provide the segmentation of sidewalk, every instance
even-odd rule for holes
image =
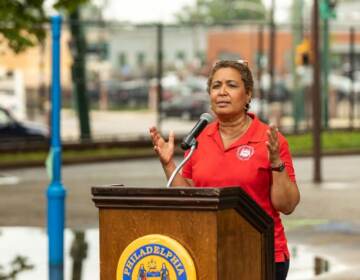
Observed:
[[[360,187],[359,156],[343,156],[341,157],[324,157],[322,161],[324,182],[320,184],[312,184],[312,158],[295,158],[294,163],[301,194],[301,201],[295,212],[288,216],[282,216],[292,253],[290,279],[295,280],[317,279],[336,280],[360,279],[360,204],[358,203],[360,195]],[[97,210],[91,201],[90,186],[117,183],[122,183],[127,186],[160,186],[166,184],[161,167],[156,158],[144,160],[136,160],[64,166],[63,171],[63,183],[67,190],[67,228],[93,228],[98,226]],[[44,168],[29,168],[27,169],[5,171],[8,175],[17,178],[16,182],[0,185],[2,193],[0,197],[0,226],[45,226],[46,202],[44,192],[49,182]],[[313,271],[314,256],[320,256],[330,261],[330,273],[318,277],[306,276],[304,270]],[[304,246],[311,255],[302,260],[301,250]],[[294,253],[294,246],[298,248],[299,254]]]
[[[109,138],[122,138],[148,135],[148,129],[152,126],[156,126],[157,122],[156,112],[146,111],[91,111],[90,115],[91,123],[91,131],[94,139]],[[63,109],[61,116],[61,130],[62,138],[68,140],[75,139],[79,139],[79,128],[78,121],[75,111]],[[162,121],[162,131],[166,136],[172,128],[177,134],[184,134],[190,131],[196,121],[189,121],[173,118],[169,118]]]
[[[330,273],[315,277],[304,277],[301,271],[292,270],[291,273],[299,272],[300,277],[291,279],[307,280],[305,279],[348,280],[360,279],[360,180],[360,156],[344,156],[340,157],[326,157],[322,159],[323,181],[320,185],[312,183],[313,169],[312,158],[298,158],[294,159],[297,180],[301,194],[301,201],[295,212],[291,215],[282,217],[284,222],[290,244],[305,246],[314,254],[330,260]],[[89,187],[95,185],[122,183],[128,186],[152,186],[165,184],[162,169],[156,159],[149,160],[137,160],[70,166],[64,166],[63,171],[64,184],[68,190],[67,215],[67,226],[74,228],[79,227],[92,227],[97,226],[97,211],[91,201]],[[49,183],[45,173],[45,168],[30,168],[21,170],[5,171],[17,182],[13,184],[0,184],[2,192],[0,199],[0,225],[11,226],[17,225],[32,226],[44,226],[45,204],[44,190]],[[148,128],[156,123],[155,114],[150,112],[106,112],[94,111],[91,115],[93,122],[93,134],[99,136],[114,136],[118,137],[141,133],[147,135]],[[62,115],[62,132],[64,137],[77,137],[77,119],[74,112],[63,110]],[[170,129],[175,128],[177,133],[187,133],[193,126],[195,121],[170,120],[165,121],[163,129],[165,135]],[[292,253],[292,265],[304,261]],[[313,255],[307,261],[312,268],[313,262]]]
[[[359,170],[360,156],[348,156],[344,157],[324,157],[322,160],[323,182],[315,185],[312,181],[312,159],[295,159],[294,161],[298,184],[301,192],[301,201],[295,212],[289,216],[283,216],[283,220],[287,229],[287,233],[288,239],[291,244],[298,244],[305,245],[318,256],[320,256],[330,261],[330,273],[325,274],[314,278],[307,278],[305,279],[349,280],[360,279],[360,206],[359,202],[360,192],[360,174]]]
[[[156,125],[157,121],[156,112],[148,111],[104,111],[92,110],[90,114],[92,134],[94,138],[119,138],[143,135],[147,135],[149,127]],[[63,139],[79,139],[78,119],[75,111],[67,109],[62,109],[61,120],[61,132]],[[190,121],[173,118],[168,118],[163,120],[161,129],[166,136],[171,129],[177,134],[184,134],[190,131],[196,122],[197,120]],[[350,126],[348,118],[340,118],[338,119],[332,119],[329,125],[338,128]],[[282,117],[282,124],[284,128],[288,129],[293,127],[293,119],[290,117]],[[356,119],[354,123],[354,127],[360,127],[360,119]],[[303,121],[299,126],[305,128],[305,123]]]

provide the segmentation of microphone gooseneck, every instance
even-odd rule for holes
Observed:
[[[172,173],[167,183],[167,186],[165,187],[169,188],[171,185],[176,175],[187,161],[190,159],[197,146],[197,144],[196,140],[194,140],[192,145],[191,146],[190,152],[188,154]]]
[[[203,113],[200,117],[200,119],[196,124],[192,130],[190,132],[183,140],[181,144],[182,149],[187,150],[190,148],[190,151],[185,158],[173,172],[170,177],[167,183],[167,188],[169,188],[174,180],[176,175],[187,161],[188,161],[194,152],[197,147],[198,142],[197,144],[196,138],[206,126],[209,123],[213,120],[213,116],[208,113]]]

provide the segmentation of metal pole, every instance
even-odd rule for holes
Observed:
[[[264,26],[261,24],[258,29],[258,49],[257,70],[258,90],[258,95],[260,104],[259,117],[262,121],[263,120],[265,119],[264,112],[264,101],[265,103],[264,96],[264,92],[262,86],[261,80],[262,76],[262,63],[264,48],[264,42],[263,38],[264,32]]]
[[[318,0],[314,0],[313,13],[312,27],[313,61],[313,85],[312,89],[313,107],[312,113],[313,117],[313,144],[314,166],[314,176],[313,181],[317,183],[322,182],[321,169],[321,94],[320,73],[321,69],[320,64],[320,60],[321,58],[319,50],[319,9]]]
[[[162,109],[161,111],[162,105],[162,91],[163,93],[162,86],[163,66],[163,27],[161,23],[157,25],[157,90],[157,127],[160,132],[161,130],[161,121],[162,121],[161,117]]]
[[[323,125],[324,128],[328,128],[328,123],[329,119],[328,114],[328,96],[329,88],[328,84],[329,64],[329,21],[327,18],[323,18],[323,41],[322,64],[323,70],[322,68],[323,78],[323,84],[322,99],[323,109],[322,113]]]
[[[354,113],[355,99],[354,80],[355,60],[355,31],[354,27],[350,27],[350,44],[349,59],[350,67],[349,71],[351,83],[351,89],[349,103],[349,127],[352,131],[354,128]]]
[[[298,134],[299,126],[299,122],[302,114],[301,113],[303,109],[303,105],[304,101],[303,100],[304,90],[301,89],[298,79],[297,66],[294,59],[293,59],[292,64],[293,88],[293,110],[294,128],[294,132]],[[292,46],[293,58],[296,56],[296,48],[301,42],[303,38],[303,26],[302,22],[303,0],[293,2],[292,13],[293,23],[292,27],[293,31],[293,37],[294,35]]]
[[[87,95],[86,74],[86,39],[84,33],[82,24],[80,20],[80,9],[78,6],[70,15],[70,21],[71,41],[73,52],[72,79],[74,83],[74,93],[76,100],[76,106],[79,120],[80,130],[80,137],[82,141],[87,141],[91,139],[91,132],[89,112],[89,107]]]
[[[270,82],[270,86],[268,94],[268,102],[270,98],[274,93],[275,82],[274,81],[275,63],[275,59],[276,39],[275,37],[276,33],[276,29],[274,20],[275,0],[272,0],[271,4],[270,17],[270,36],[269,40],[270,44],[269,49],[269,68]]]
[[[52,28],[52,80],[51,103],[52,110],[51,114],[51,146],[50,150],[52,171],[51,182],[47,190],[47,198],[48,202],[47,213],[48,240],[49,244],[49,280],[63,280],[64,252],[64,244],[65,202],[66,191],[61,182],[61,150],[60,127],[61,92],[60,79],[60,47],[61,25],[62,20],[60,16],[54,16],[51,18]]]

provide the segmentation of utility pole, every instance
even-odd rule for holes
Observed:
[[[323,113],[322,115],[323,125],[324,128],[328,128],[328,123],[329,119],[328,112],[328,101],[329,85],[328,78],[330,65],[329,63],[330,59],[329,50],[329,20],[336,17],[335,10],[337,0],[321,0],[320,5],[320,13],[323,24],[323,30],[322,34],[323,38],[322,59],[322,73],[323,89],[322,93]]]
[[[321,109],[321,94],[320,73],[321,69],[320,64],[321,58],[319,50],[319,6],[318,0],[314,0],[313,5],[312,28],[312,32],[313,68],[313,78],[312,97],[313,111],[312,109],[313,121],[313,125],[312,129],[313,135],[313,144],[314,166],[314,176],[313,180],[315,183],[319,183],[322,181],[321,170]]]
[[[160,132],[161,130],[161,125],[162,117],[161,119],[162,107],[162,94],[163,90],[162,87],[163,67],[163,26],[160,22],[157,26],[157,127]]]
[[[89,109],[87,97],[86,82],[85,58],[86,54],[86,42],[80,20],[80,9],[76,8],[70,15],[70,27],[72,39],[72,47],[73,57],[74,61],[72,67],[72,79],[74,83],[74,91],[76,99],[76,108],[77,108],[80,125],[80,136],[81,140],[88,140],[91,138],[91,134],[89,120]]]
[[[293,42],[292,46],[293,48],[292,53],[293,51],[292,71],[293,83],[293,110],[294,128],[294,132],[297,133],[299,128],[299,122],[303,105],[304,101],[304,90],[301,89],[298,78],[297,67],[295,59],[296,55],[296,48],[301,42],[303,38],[303,21],[302,17],[303,5],[303,0],[293,1],[292,14],[292,19],[293,21],[292,26]]]
[[[352,131],[354,128],[355,102],[355,96],[354,81],[355,61],[355,28],[351,26],[350,31],[350,40],[349,61],[349,66],[350,64],[349,74],[351,82],[350,102],[349,103],[349,126]]]
[[[275,85],[274,79],[275,65],[275,60],[276,40],[275,36],[276,34],[276,29],[274,17],[275,5],[275,0],[272,0],[271,4],[270,17],[270,30],[269,34],[270,36],[269,40],[270,44],[269,49],[269,69],[268,69],[270,77],[270,86],[267,98],[269,102],[271,95],[275,94],[274,93],[274,89]]]
[[[257,70],[258,90],[258,96],[260,103],[260,107],[259,118],[262,120],[266,119],[265,118],[264,113],[264,105],[265,101],[264,96],[264,91],[262,87],[262,77],[263,63],[264,43],[264,39],[263,41],[264,33],[264,26],[261,24],[258,28],[258,49],[257,66]]]
[[[328,127],[328,123],[329,119],[328,114],[328,103],[329,83],[328,79],[329,71],[329,58],[330,60],[329,51],[329,21],[326,17],[323,20],[323,41],[322,62],[323,84],[322,99],[323,109],[322,114],[323,126],[326,130]]]

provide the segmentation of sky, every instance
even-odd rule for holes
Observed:
[[[174,14],[179,11],[186,5],[194,5],[197,0],[125,0],[108,0],[108,5],[104,13],[105,18],[123,21],[128,21],[136,23],[153,22],[170,22],[174,21]],[[277,21],[282,22],[286,20],[289,13],[288,9],[292,1],[284,0],[276,0],[276,11],[275,15]],[[270,6],[272,0],[263,0],[266,7]]]
[[[182,7],[186,5],[191,5],[195,3],[195,0],[109,0],[108,6],[104,13],[105,18],[121,20],[135,22],[137,23],[158,21],[163,22],[169,22],[173,21],[175,13],[181,10]]]
[[[123,21],[127,21],[135,23],[158,22],[162,22],[167,23],[174,22],[174,14],[182,9],[185,5],[194,5],[197,0],[90,0],[99,3],[108,2],[104,12],[105,19]],[[277,22],[282,22],[286,21],[289,14],[289,7],[292,1],[286,0],[274,0],[276,4],[276,8],[275,17]],[[46,0],[46,6],[51,13],[53,13],[50,8],[54,0]],[[272,0],[262,0],[266,7],[270,7]]]

